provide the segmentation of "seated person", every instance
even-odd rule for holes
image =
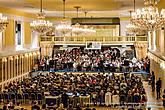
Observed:
[[[33,106],[32,106],[31,110],[40,110],[40,107],[38,106],[36,101],[35,101]]]

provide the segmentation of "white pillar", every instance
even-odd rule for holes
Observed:
[[[163,37],[165,37],[164,32],[164,30],[161,30],[160,33],[160,37],[159,41],[160,39],[159,44],[161,53],[163,54],[164,52],[165,46],[164,48],[165,44],[164,46],[165,41],[164,43],[165,38]]]
[[[4,87],[3,81],[4,83],[4,62],[2,58],[2,92]]]
[[[149,31],[148,34],[149,46],[149,50],[155,51],[156,49],[156,32],[154,31]]]
[[[7,61],[8,69],[7,76],[8,74],[7,80],[11,79],[10,78],[11,70],[10,64],[11,62],[8,56]]]
[[[155,51],[156,49],[156,31],[153,31],[153,37],[152,46],[152,50]]]
[[[148,38],[149,50],[151,50],[151,45],[152,33],[150,32],[148,32]]]

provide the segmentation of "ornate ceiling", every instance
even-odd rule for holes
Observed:
[[[72,8],[75,6],[81,6],[79,15],[80,17],[84,17],[84,11],[88,11],[87,17],[92,17],[90,16],[97,17],[113,17],[120,16],[124,17],[125,16],[129,16],[129,14],[128,10],[133,10],[133,0],[66,0],[66,16],[69,18],[76,17],[76,9]],[[6,7],[23,11],[30,13],[34,13],[34,14],[38,12],[40,7],[40,0],[0,0],[0,7]],[[52,17],[61,17],[62,15],[62,0],[43,0],[43,6],[44,10],[47,14],[47,16]],[[143,0],[136,0],[136,7],[142,7],[143,5]]]

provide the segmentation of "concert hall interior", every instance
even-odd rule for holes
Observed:
[[[165,0],[0,0],[0,109],[5,110],[165,110],[165,28]]]

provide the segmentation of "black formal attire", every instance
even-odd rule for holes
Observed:
[[[40,107],[37,105],[33,105],[31,110],[40,110]]]
[[[158,80],[156,83],[156,89],[157,95],[157,99],[160,99],[160,95],[161,87],[162,83],[161,80]]]
[[[65,93],[63,94],[62,95],[62,102],[64,106],[64,108],[67,108],[68,104],[68,100],[69,98],[67,94]]]
[[[163,95],[163,106],[165,109],[165,92]]]
[[[152,75],[151,78],[151,83],[152,91],[155,91],[155,75]]]

